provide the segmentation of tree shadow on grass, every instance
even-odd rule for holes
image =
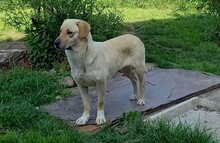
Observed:
[[[215,37],[214,30],[215,32],[215,20],[213,17],[206,15],[199,15],[194,14],[186,16],[176,15],[175,14],[174,19],[167,19],[155,20],[155,19],[144,21],[137,22],[128,24],[133,29],[135,34],[144,42],[146,49],[146,62],[155,62],[159,67],[166,68],[183,68],[196,70],[200,70],[217,74],[220,74],[219,68],[220,66],[220,49],[216,46]]]

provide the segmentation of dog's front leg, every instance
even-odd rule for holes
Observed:
[[[106,86],[106,81],[102,82],[101,82],[97,84],[97,89],[99,93],[98,99],[97,112],[96,124],[100,125],[106,122],[105,116],[104,113],[105,102]]]
[[[90,110],[90,103],[88,97],[88,87],[82,86],[83,85],[78,85],[79,90],[82,98],[84,109],[82,116],[76,120],[76,124],[79,125],[84,125],[88,122],[89,118]]]

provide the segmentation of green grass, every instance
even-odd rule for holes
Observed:
[[[6,25],[5,24],[3,20],[4,16],[3,12],[1,10],[0,13],[0,42],[6,42],[13,41],[17,41],[23,38],[24,38],[24,34],[21,32],[19,32],[15,29]]]
[[[151,9],[129,8],[124,8],[125,18],[126,23],[127,21],[128,28],[133,30],[137,36],[139,36],[144,43],[146,47],[146,61],[156,63],[159,67],[166,68],[181,68],[209,72],[220,75],[220,69],[219,71],[220,63],[220,48],[217,47],[214,35],[214,32],[216,25],[214,17],[201,13],[197,11],[188,11],[183,12],[170,9]]]
[[[69,143],[86,142],[95,143],[100,142],[113,143],[120,143],[124,142],[131,143],[137,142],[160,143],[188,143],[186,142],[195,143],[216,143],[211,134],[207,133],[207,131],[198,127],[192,129],[188,126],[179,124],[178,126],[165,121],[149,122],[144,123],[139,112],[132,112],[126,115],[119,124],[115,126],[105,125],[100,132],[91,134],[82,133],[76,130],[76,128],[68,125],[67,124],[44,113],[38,108],[44,105],[56,101],[56,96],[66,97],[67,94],[62,87],[57,84],[57,76],[54,74],[50,74],[45,72],[21,69],[15,69],[6,73],[0,72],[0,143]]]

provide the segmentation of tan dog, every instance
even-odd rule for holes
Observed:
[[[133,35],[128,34],[121,36],[102,42],[97,42],[93,41],[90,31],[91,30],[90,25],[86,22],[82,20],[74,19],[66,19],[63,23],[60,30],[61,30],[59,37],[54,41],[55,46],[58,48],[64,49],[68,59],[71,69],[71,74],[73,78],[77,84],[81,95],[84,107],[84,111],[81,117],[77,119],[76,124],[78,125],[82,125],[86,124],[89,119],[90,109],[90,105],[88,97],[88,86],[96,86],[99,93],[97,111],[97,115],[96,122],[98,125],[102,124],[106,121],[104,113],[104,106],[107,82],[117,71],[121,70],[125,76],[127,76],[131,81],[133,85],[133,94],[130,98],[130,100],[137,100],[137,77],[132,73],[132,68],[134,68],[136,72],[140,82],[140,98],[137,102],[138,105],[145,105],[145,85],[144,74],[146,70],[145,65],[145,48],[143,44],[139,38]]]

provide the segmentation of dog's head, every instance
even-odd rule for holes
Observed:
[[[74,19],[65,19],[60,29],[60,34],[54,42],[55,47],[59,49],[70,49],[76,47],[83,41],[87,41],[87,37],[91,29],[89,24],[86,22],[82,20]]]

